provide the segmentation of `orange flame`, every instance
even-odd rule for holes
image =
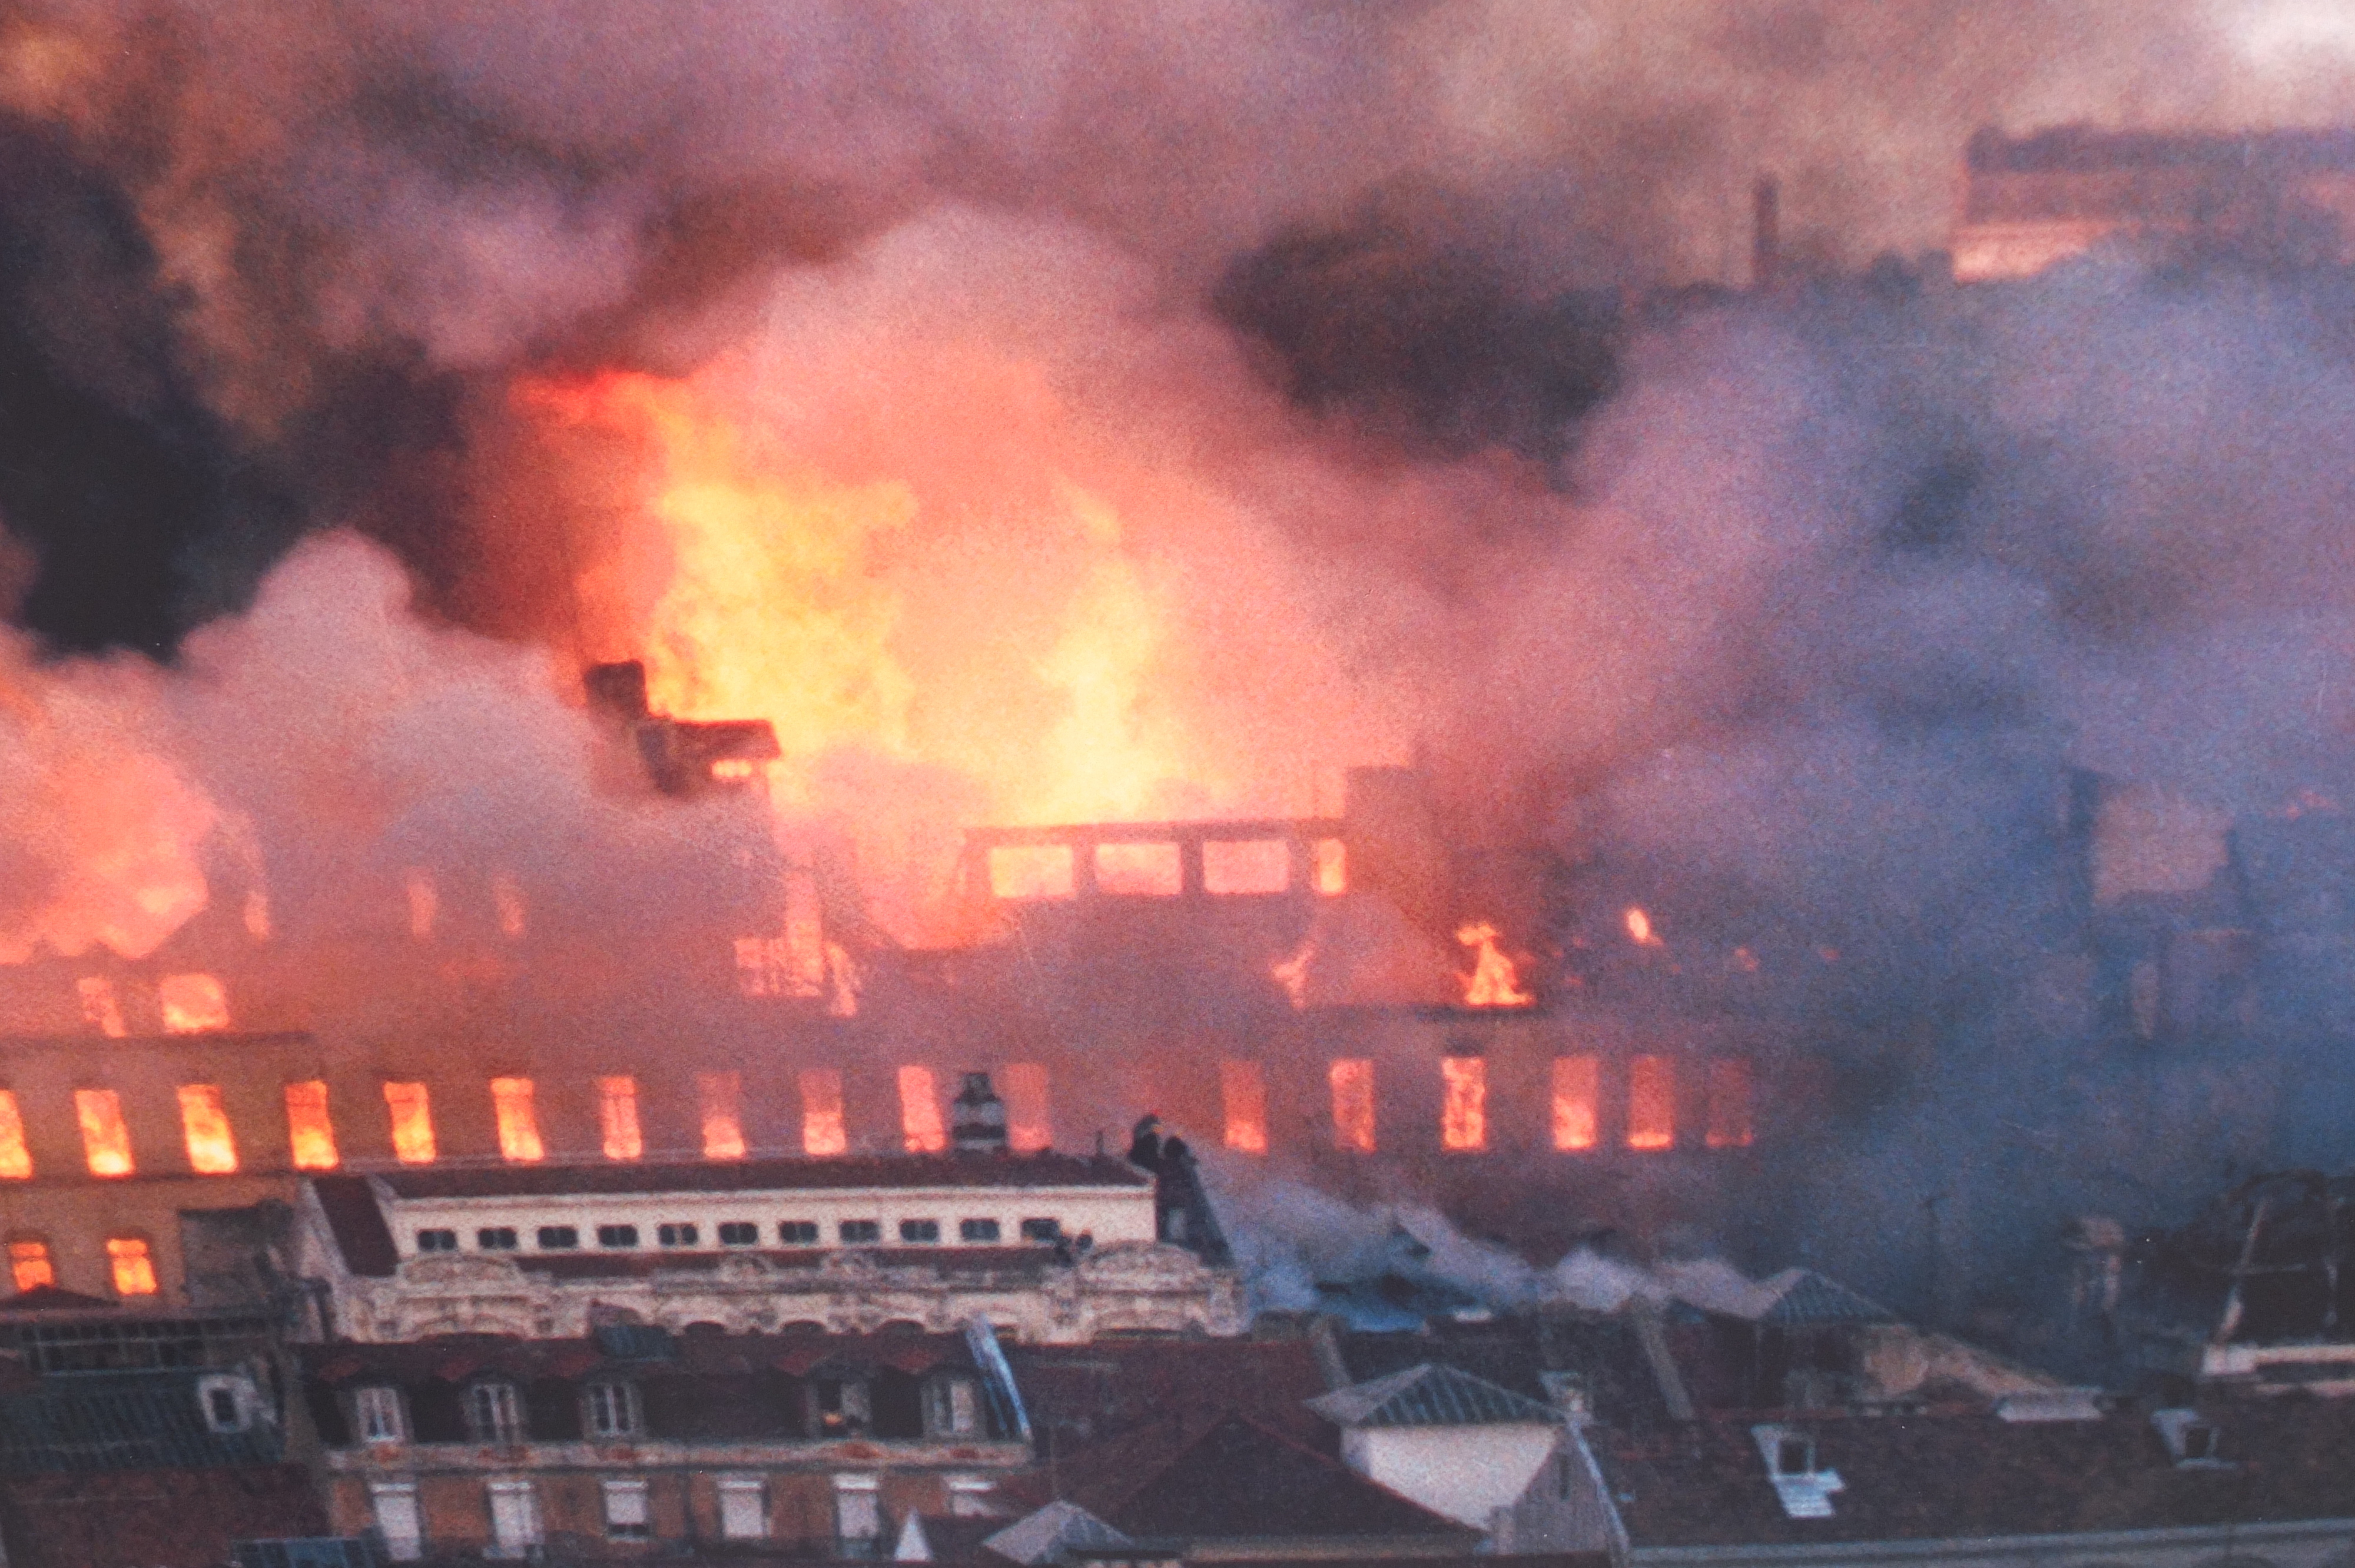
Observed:
[[[130,1136],[117,1093],[111,1090],[76,1090],[74,1096],[79,1123],[84,1144],[88,1168],[92,1175],[105,1177],[131,1176],[134,1170]]]
[[[1248,1154],[1266,1154],[1268,1145],[1265,1088],[1260,1063],[1226,1058],[1220,1063],[1225,1148]]]
[[[1316,956],[1316,944],[1313,938],[1305,941],[1294,954],[1271,965],[1270,976],[1284,990],[1294,1010],[1304,1010],[1306,1005],[1311,966]]]
[[[1638,947],[1646,948],[1665,947],[1664,940],[1656,933],[1649,915],[1642,907],[1632,906],[1625,912],[1625,926],[1631,941]]]
[[[1485,1059],[1477,1057],[1450,1057],[1441,1060],[1443,1082],[1442,1144],[1448,1151],[1477,1152],[1487,1148]]]
[[[338,1165],[338,1152],[328,1101],[328,1086],[322,1080],[287,1083],[284,1091],[292,1161],[298,1170],[315,1171],[333,1170]]]
[[[1459,944],[1476,950],[1475,971],[1463,978],[1465,1005],[1476,1008],[1508,1008],[1532,1005],[1535,997],[1519,988],[1516,965],[1497,946],[1498,934],[1494,925],[1481,922],[1465,924],[1455,932]]]
[[[437,1159],[437,1146],[431,1113],[429,1086],[421,1082],[385,1082],[382,1086],[390,1121],[392,1145],[397,1160],[403,1164],[431,1164]]]
[[[200,1174],[223,1174],[236,1171],[239,1164],[233,1134],[224,1107],[220,1087],[210,1085],[180,1085],[176,1093],[183,1118],[185,1144],[191,1169]]]
[[[803,1152],[813,1157],[840,1156],[847,1151],[842,1074],[837,1068],[805,1069],[798,1075],[803,1106]]]

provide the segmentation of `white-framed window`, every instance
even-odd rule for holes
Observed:
[[[354,1429],[360,1442],[373,1444],[400,1443],[407,1440],[408,1432],[401,1395],[397,1388],[380,1385],[359,1388],[353,1395]]]
[[[423,1553],[423,1534],[416,1486],[413,1481],[370,1481],[368,1490],[375,1526],[384,1539],[389,1557],[398,1562],[417,1561]]]
[[[639,1436],[643,1430],[642,1413],[638,1390],[634,1383],[617,1381],[588,1383],[583,1393],[583,1417],[585,1433],[592,1438],[609,1439],[626,1438]]]
[[[259,1393],[250,1381],[241,1376],[216,1374],[199,1378],[197,1393],[200,1412],[208,1430],[217,1435],[229,1435],[245,1432],[252,1424],[259,1408]]]
[[[607,1477],[601,1481],[606,1535],[615,1539],[647,1539],[651,1534],[649,1484],[645,1478],[631,1477]]]
[[[971,1436],[980,1434],[982,1425],[978,1387],[971,1378],[961,1376],[941,1376],[925,1383],[923,1389],[924,1401],[923,1418],[927,1435],[936,1436]]]
[[[475,1442],[508,1444],[523,1441],[525,1431],[521,1397],[515,1384],[498,1382],[485,1382],[470,1385],[465,1392],[464,1414],[470,1437]]]
[[[753,1540],[766,1538],[769,1532],[765,1487],[762,1478],[757,1475],[733,1474],[720,1476],[717,1482],[720,1531],[723,1540]]]
[[[837,1542],[844,1555],[873,1556],[882,1533],[879,1478],[872,1474],[837,1474],[833,1478]]]
[[[545,1542],[536,1488],[529,1479],[494,1479],[485,1486],[492,1526],[492,1541],[485,1555],[504,1558],[524,1557]]]
[[[993,1517],[998,1510],[995,1503],[996,1484],[986,1477],[972,1475],[951,1475],[946,1479],[950,1517],[962,1518]]]

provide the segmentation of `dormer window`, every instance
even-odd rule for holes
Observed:
[[[2222,1467],[2229,1463],[2222,1454],[2220,1427],[2192,1408],[2169,1408],[2153,1412],[2150,1419],[2175,1463],[2182,1467]]]
[[[868,1383],[865,1377],[852,1371],[822,1371],[814,1375],[808,1386],[809,1432],[815,1437],[846,1437],[865,1435],[872,1422],[872,1407]]]
[[[197,1391],[200,1412],[208,1429],[215,1435],[232,1435],[247,1431],[252,1424],[259,1405],[258,1392],[248,1379],[237,1376],[213,1375],[199,1379]]]
[[[407,1425],[400,1391],[391,1386],[370,1386],[357,1389],[353,1395],[353,1427],[360,1441],[368,1444],[395,1444],[407,1440]]]
[[[634,1383],[612,1381],[588,1383],[583,1393],[583,1425],[590,1437],[601,1439],[618,1439],[634,1437],[643,1434],[643,1423],[638,1391]]]
[[[1816,1445],[1812,1437],[1787,1434],[1777,1440],[1774,1450],[1774,1473],[1780,1476],[1806,1476],[1817,1472]]]
[[[1835,1516],[1831,1497],[1846,1489],[1838,1471],[1821,1467],[1815,1435],[1805,1428],[1774,1425],[1752,1426],[1751,1434],[1765,1467],[1769,1481],[1786,1517],[1794,1519],[1828,1519]]]
[[[525,1431],[522,1403],[515,1384],[500,1382],[474,1383],[465,1390],[464,1411],[470,1439],[478,1443],[512,1444],[523,1441]]]
[[[923,1420],[926,1436],[939,1437],[969,1437],[981,1436],[983,1427],[979,1388],[973,1378],[958,1375],[935,1376],[923,1386]]]

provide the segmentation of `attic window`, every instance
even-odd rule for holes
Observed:
[[[2150,1419],[2176,1464],[2186,1467],[2221,1467],[2230,1463],[2222,1457],[2220,1428],[2190,1408],[2170,1408],[2153,1411]]]
[[[197,1391],[200,1412],[208,1430],[217,1435],[230,1435],[244,1432],[251,1425],[259,1398],[253,1385],[244,1378],[217,1374],[199,1379]]]
[[[1820,1467],[1815,1436],[1805,1429],[1775,1425],[1752,1426],[1751,1433],[1764,1463],[1769,1481],[1786,1517],[1793,1519],[1828,1519],[1835,1516],[1831,1497],[1845,1489],[1838,1471]]]
[[[1779,1476],[1803,1476],[1815,1474],[1817,1468],[1815,1443],[1811,1438],[1798,1436],[1785,1436],[1777,1441],[1774,1455],[1774,1472]]]

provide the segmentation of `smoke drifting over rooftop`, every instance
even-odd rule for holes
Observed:
[[[1547,843],[1616,907],[1640,895],[1675,944],[1741,948],[1851,1022],[1952,1044],[1987,1123],[2026,1116],[2019,997],[2068,938],[2024,870],[2051,856],[2064,765],[2257,813],[2345,779],[2350,714],[2345,440],[2355,414],[2345,278],[2225,267],[2158,278],[2093,265],[1978,296],[1909,262],[1942,241],[1963,142],[1979,125],[2318,123],[2350,109],[2346,56],[2290,5],[1496,4],[677,7],[561,5],[18,5],[0,24],[0,513],[28,564],[0,567],[21,627],[0,650],[0,951],[150,948],[208,895],[207,857],[266,841],[271,881],[328,889],[351,845],[387,870],[422,835],[499,858],[553,852],[552,817],[620,845],[655,830],[591,793],[566,668],[642,656],[673,712],[776,721],[795,813],[841,825],[881,924],[911,943],[955,938],[937,885],[940,847],[975,821],[1313,810],[1336,768],[1417,754],[1477,833]],[[1796,289],[1771,297],[1626,305],[1657,285],[1746,282],[1752,179],[1776,172]]]

